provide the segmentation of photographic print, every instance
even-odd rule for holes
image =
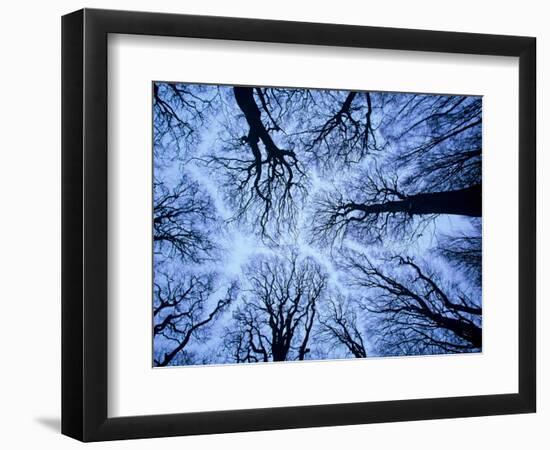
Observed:
[[[462,95],[219,85],[156,81],[152,85],[153,173],[153,296],[152,313],[153,367],[453,354],[482,352],[482,97]]]

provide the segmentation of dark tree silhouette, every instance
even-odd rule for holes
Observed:
[[[430,221],[439,215],[459,215],[471,217],[480,217],[482,212],[481,159],[481,99],[475,97],[414,95],[410,98],[390,94],[384,105],[384,117],[379,126],[379,133],[385,137],[385,151],[380,153],[382,162],[371,162],[349,182],[343,183],[335,190],[322,193],[316,200],[314,238],[326,243],[334,240],[336,236],[345,236],[348,231],[352,231],[368,241],[376,241],[393,234],[397,237],[416,237]]]
[[[336,299],[330,299],[327,312],[319,319],[321,325],[318,338],[323,342],[327,343],[332,347],[343,347],[352,355],[356,358],[363,358],[367,357],[367,351],[363,336],[364,332],[361,328],[360,324],[361,320],[357,313],[357,305],[350,298],[346,298],[338,295]]]
[[[198,129],[208,121],[208,117],[215,112],[219,96],[217,90],[207,86],[197,85],[189,85],[178,83],[153,82],[153,117],[155,149],[164,149],[167,147],[161,144],[168,136],[170,144],[180,150],[183,143],[188,148],[190,144],[197,143],[199,136]],[[161,158],[161,154],[157,151],[155,156]]]
[[[481,222],[477,219],[474,223],[474,230],[468,233],[464,232],[458,235],[444,235],[440,237],[439,242],[435,251],[448,260],[452,267],[462,272],[468,279],[473,281],[477,286],[481,287],[482,275],[482,249]]]
[[[300,130],[294,135],[300,140],[301,144],[309,159],[325,170],[335,167],[341,168],[360,161],[372,150],[379,150],[375,130],[374,104],[380,95],[379,93],[347,91],[315,91],[307,109],[303,110],[299,116],[301,124]]]
[[[301,196],[305,188],[305,174],[296,154],[292,148],[283,148],[276,143],[272,134],[282,130],[269,111],[270,97],[259,88],[235,87],[233,91],[234,98],[245,120],[248,130],[246,134],[232,140],[229,156],[221,155],[212,155],[207,161],[225,169],[226,183],[237,211],[236,218],[241,219],[248,213],[255,218],[263,235],[269,234],[267,229],[268,223],[273,222],[275,232],[279,232],[283,223],[285,227],[294,220],[296,196]],[[262,110],[258,105],[256,98],[260,101]],[[266,118],[262,120],[262,111]]]
[[[407,194],[399,185],[397,176],[377,168],[363,174],[347,186],[346,194],[339,192],[326,192],[319,196],[315,202],[314,223],[312,229],[313,239],[326,243],[334,242],[338,236],[344,237],[349,230],[367,241],[375,241],[380,240],[390,234],[402,238],[408,236],[415,237],[425,226],[439,215],[459,215],[473,217],[481,217],[481,185],[476,185],[462,189],[411,194]]]
[[[225,347],[235,362],[244,362],[304,360],[310,351],[309,344],[316,318],[318,304],[322,299],[327,282],[326,277],[317,263],[310,259],[299,260],[295,253],[285,258],[265,258],[250,265],[245,273],[251,287],[242,295],[240,306],[233,313],[233,325],[229,327],[226,334]]]
[[[169,254],[177,253],[183,259],[200,262],[213,250],[213,244],[208,234],[210,223],[215,220],[214,208],[210,199],[200,188],[198,183],[191,181],[187,177],[183,177],[180,183],[173,189],[168,189],[163,182],[155,179],[154,188],[154,197],[153,238],[156,254],[165,251]]]
[[[481,184],[482,108],[482,97],[435,95],[393,96],[396,104],[391,107],[396,118],[385,126],[383,132],[394,149],[393,161],[401,169],[406,168],[409,173],[405,178],[405,183],[425,191],[440,190],[455,190]]]
[[[236,285],[230,286],[225,296],[214,304],[209,306],[208,301],[214,292],[214,275],[209,275],[182,277],[174,279],[165,275],[154,282],[153,323],[153,333],[156,344],[155,349],[154,365],[160,367],[169,365],[177,361],[189,364],[193,363],[193,353],[188,351],[188,347],[193,341],[204,342],[208,336],[208,328],[231,302],[235,296]]]
[[[344,264],[350,273],[350,282],[354,287],[366,289],[363,300],[366,311],[371,314],[370,326],[377,337],[376,343],[381,354],[392,355],[429,354],[480,351],[482,343],[481,320],[482,310],[480,304],[457,286],[449,283],[445,284],[440,277],[433,272],[421,268],[413,259],[399,256],[389,258],[384,263],[374,264],[364,255],[354,252],[347,255]]]

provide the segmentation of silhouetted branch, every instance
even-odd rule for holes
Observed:
[[[308,346],[316,318],[318,304],[326,287],[326,277],[316,263],[309,259],[301,260],[294,253],[284,259],[274,258],[263,259],[249,266],[245,273],[251,286],[241,298],[241,304],[233,314],[234,325],[227,330],[225,344],[236,362],[245,362],[299,360],[305,359],[310,351]]]
[[[235,295],[236,286],[232,285],[227,291],[225,297],[217,301],[215,305],[209,308],[207,304],[209,298],[214,292],[214,281],[212,275],[194,276],[175,280],[166,276],[161,280],[155,281],[154,290],[153,321],[154,320],[153,332],[155,339],[159,342],[154,361],[155,366],[160,367],[170,365],[177,356],[185,357],[186,349],[192,340],[204,341],[206,327],[217,318],[220,314],[232,301]]]
[[[359,319],[356,312],[353,308],[353,303],[351,299],[339,296],[335,299],[330,301],[327,314],[320,320],[321,325],[320,338],[328,341],[337,346],[343,346],[356,358],[363,358],[367,357],[367,352],[366,347],[360,327],[358,323]]]
[[[467,233],[464,232],[457,236],[447,235],[443,235],[440,239],[435,251],[448,260],[453,267],[463,272],[468,279],[474,281],[477,286],[481,286],[482,270],[482,248],[481,223],[479,220],[472,233]]]
[[[248,150],[248,154],[231,156],[212,155],[209,161],[224,169],[228,187],[237,210],[235,218],[240,219],[246,216],[259,224],[262,234],[268,235],[268,223],[272,222],[274,231],[279,233],[282,222],[286,226],[294,220],[297,197],[303,195],[305,187],[304,183],[305,173],[294,151],[278,147],[270,133],[281,130],[273,118],[267,114],[275,127],[270,130],[263,124],[261,112],[254,97],[254,88],[236,87],[233,89],[236,102],[244,116],[248,127],[248,133],[240,138],[236,148],[245,146]],[[264,109],[268,107],[264,102]]]
[[[344,265],[350,272],[350,281],[354,286],[366,289],[364,300],[366,311],[375,315],[371,325],[376,332],[381,350],[388,354],[425,354],[447,352],[479,351],[482,343],[481,322],[482,308],[455,285],[449,285],[444,288],[439,277],[421,268],[413,259],[399,256],[393,257],[386,261],[385,268],[382,263],[374,264],[365,255],[354,252],[347,255]]]
[[[197,262],[205,258],[214,247],[208,233],[208,223],[214,220],[214,210],[209,197],[201,191],[198,184],[184,177],[182,181],[173,189],[169,189],[160,181],[156,181],[154,185],[154,198],[153,239],[157,251],[161,251],[165,248],[170,252],[176,252],[183,258]]]

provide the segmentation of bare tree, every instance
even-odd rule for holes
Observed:
[[[316,198],[315,223],[313,236],[323,242],[332,241],[337,235],[344,235],[350,229],[370,241],[380,240],[392,234],[402,238],[408,233],[413,238],[422,232],[427,224],[438,215],[461,215],[471,217],[481,217],[481,99],[477,97],[420,95],[408,96],[388,94],[380,96],[380,118],[376,129],[386,151],[379,153],[375,159],[362,166],[362,170],[350,182],[342,183],[333,190],[321,194]]]
[[[343,347],[352,355],[356,358],[363,358],[367,357],[367,349],[363,338],[364,332],[360,323],[361,319],[357,313],[357,309],[359,309],[353,300],[340,295],[333,299],[329,299],[327,312],[319,319],[321,325],[319,330],[318,339],[323,342],[328,344],[332,347]]]
[[[153,333],[155,341],[155,350],[154,365],[160,367],[169,365],[177,361],[187,364],[193,364],[193,353],[188,350],[189,345],[195,342],[204,342],[208,336],[208,328],[221,314],[232,301],[236,291],[236,285],[230,285],[224,297],[209,306],[209,300],[215,291],[213,274],[170,277],[164,274],[155,278],[154,289],[153,320]]]
[[[399,96],[398,122],[385,127],[384,132],[393,145],[395,152],[393,158],[398,167],[407,169],[409,174],[404,181],[425,191],[440,190],[455,190],[481,184],[482,108],[482,97],[435,95],[417,95],[410,98]]]
[[[473,281],[477,286],[481,286],[482,274],[482,248],[481,221],[477,220],[473,221],[473,229],[471,232],[463,232],[457,235],[441,235],[435,251],[448,260],[452,267],[462,272],[468,279]]]
[[[380,353],[390,355],[429,354],[480,351],[482,344],[481,316],[482,311],[477,294],[468,294],[455,284],[443,282],[441,277],[434,272],[420,267],[412,258],[395,256],[375,265],[365,255],[354,252],[347,255],[344,264],[349,271],[351,285],[367,290],[363,300],[366,311],[372,316],[369,324],[377,338],[376,343]]]
[[[304,193],[305,185],[305,174],[296,154],[292,148],[283,148],[275,142],[273,134],[282,130],[269,110],[268,95],[258,88],[244,87],[234,87],[233,91],[234,99],[245,120],[247,133],[233,139],[227,149],[228,155],[211,155],[208,161],[224,169],[227,187],[237,211],[235,218],[239,219],[248,214],[257,222],[263,235],[269,235],[268,224],[272,219],[275,232],[279,232],[281,224],[287,225],[292,222],[295,212],[297,197]],[[256,98],[261,102],[262,111],[258,105]]]
[[[284,258],[265,258],[251,264],[245,273],[251,287],[243,293],[240,305],[234,312],[232,326],[228,328],[224,345],[235,362],[243,362],[304,360],[310,352],[309,344],[316,318],[318,303],[322,299],[327,281],[319,265],[309,258],[299,260],[296,253]]]
[[[346,186],[345,194],[339,190],[321,193],[315,201],[314,220],[312,231],[313,239],[325,243],[333,242],[338,236],[344,237],[350,231],[366,241],[380,241],[389,235],[402,238],[408,235],[413,238],[417,236],[439,215],[459,215],[473,217],[481,217],[481,184],[455,190],[414,193],[408,193],[400,185],[397,175],[388,170],[380,170],[377,166],[367,170]]]
[[[300,141],[302,146],[308,157],[320,167],[326,169],[346,167],[362,160],[371,150],[378,150],[374,110],[374,104],[380,94],[378,93],[347,91],[314,91],[312,95],[314,104],[300,115],[301,127],[295,135]]]
[[[202,261],[213,249],[213,244],[209,236],[209,226],[215,219],[214,209],[210,197],[200,189],[199,184],[184,176],[176,188],[170,189],[160,180],[154,180],[154,202],[153,239],[155,246],[155,252],[159,254],[165,251],[169,254],[177,254],[183,259],[198,262]]]
[[[199,135],[198,131],[211,117],[215,113],[219,96],[218,91],[214,86],[190,85],[180,83],[162,82],[153,82],[153,118],[155,149],[156,159],[164,156],[157,150],[175,147],[180,150],[183,143],[187,149],[192,144],[198,143]],[[168,137],[169,146],[161,145]]]

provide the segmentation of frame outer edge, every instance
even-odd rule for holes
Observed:
[[[534,412],[536,391],[535,311],[536,307],[535,238],[536,215],[535,190],[535,90],[535,38],[444,32],[233,18],[85,9],[63,17],[62,52],[62,399],[62,433],[83,441],[92,441],[339,425]],[[107,36],[110,32],[269,42],[306,43],[310,44],[511,56],[520,56],[520,203],[520,271],[519,340],[519,393],[468,397],[442,398],[292,407],[112,418],[107,417],[107,181]]]
[[[83,415],[84,411],[83,390],[83,378],[84,374],[82,349],[83,343],[83,247],[82,243],[83,217],[83,179],[82,175],[83,161],[83,66],[84,57],[83,48],[83,10],[62,17],[62,199],[62,360],[62,405],[61,430],[63,434],[81,440],[83,436]]]
[[[520,91],[519,112],[519,188],[520,192],[519,203],[519,290],[518,294],[519,304],[519,390],[526,412],[536,412],[536,301],[537,297],[536,276],[536,174],[536,38],[529,38],[520,55],[519,70],[519,87]]]
[[[83,250],[84,254],[83,265],[83,348],[83,431],[82,440],[87,441],[98,440],[100,427],[108,420],[108,243],[108,174],[107,155],[108,149],[107,132],[107,31],[94,10],[83,9],[83,50],[84,54],[83,71],[83,191]]]

